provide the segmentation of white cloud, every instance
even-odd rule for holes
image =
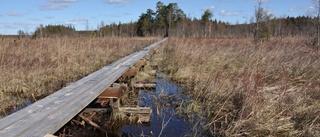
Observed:
[[[292,12],[301,10],[303,8],[299,6],[292,6],[291,9],[290,7],[288,11]]]
[[[111,18],[112,17],[116,18],[121,17],[120,15],[116,14],[111,14]]]
[[[203,10],[213,10],[217,7],[213,6],[206,6],[208,7],[203,7]]]
[[[316,8],[312,6],[308,7],[306,10],[306,14],[312,16],[316,15]]]
[[[13,29],[22,29],[32,26],[36,26],[36,24],[34,23],[25,23],[19,22],[15,22],[13,23],[0,23],[0,28]]]
[[[75,2],[79,2],[81,0],[49,0],[49,2],[63,3],[70,3]]]
[[[42,5],[40,9],[45,10],[58,10],[63,9],[69,7],[69,4],[63,3],[64,4],[58,3],[47,3],[43,5]]]
[[[11,16],[17,16],[15,17],[23,16],[23,14],[13,11],[10,12],[6,15]]]
[[[78,23],[76,22],[67,21],[66,24],[76,25]]]
[[[73,24],[73,25],[81,23],[85,23],[89,20],[86,18],[75,18],[77,19],[73,19],[66,22],[66,24]]]
[[[131,15],[130,13],[126,12],[122,14],[126,16]]]
[[[307,8],[307,11],[315,11],[316,10],[315,7],[311,6]]]
[[[267,0],[257,0],[257,2],[262,2],[263,3],[269,1]]]
[[[53,16],[47,16],[44,18],[49,19],[53,19],[55,17]]]
[[[45,4],[41,5],[40,8],[42,10],[59,10],[69,7],[72,3],[81,1],[79,0],[48,0]]]
[[[130,2],[132,0],[107,0],[107,3],[112,4],[125,4]]]
[[[240,15],[240,12],[230,12],[223,10],[222,10],[218,13],[222,16],[235,16]]]
[[[43,21],[41,19],[37,18],[30,18],[31,21]]]

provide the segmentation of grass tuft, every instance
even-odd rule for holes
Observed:
[[[272,39],[269,42],[261,43],[257,46],[253,43],[251,39],[217,38],[208,39],[202,38],[170,38],[164,45],[159,63],[162,71],[167,73],[174,80],[190,90],[188,94],[192,97],[194,102],[186,109],[190,114],[196,112],[199,116],[208,118],[205,124],[209,129],[213,135],[230,136],[320,136],[320,110],[319,106],[320,100],[320,52],[310,47],[304,45],[306,39],[298,37],[293,38],[291,37],[282,40]]]
[[[17,40],[9,38],[5,38],[1,41],[0,52],[0,70],[1,74],[0,81],[0,109],[2,114],[9,112],[13,108],[22,104],[25,99],[35,101],[48,95],[85,76],[118,59],[141,49],[147,45],[159,39],[156,38],[85,38],[68,38],[46,38],[34,40],[28,39],[21,39]]]

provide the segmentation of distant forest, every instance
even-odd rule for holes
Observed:
[[[101,26],[97,30],[77,31],[73,26],[57,25],[45,25],[47,26],[40,25],[33,34],[32,38],[49,37],[76,36],[109,37],[114,37],[157,36],[193,37],[257,37],[263,39],[267,39],[271,37],[285,37],[292,36],[315,37],[317,33],[317,17],[304,16],[277,18],[270,15],[269,16],[259,4],[251,22],[244,24],[232,24],[214,19],[213,13],[209,10],[205,10],[201,18],[193,18],[187,17],[183,10],[179,8],[177,3],[170,3],[167,5],[159,1],[156,5],[156,9],[147,9],[146,12],[141,14],[138,21],[127,23],[117,23]],[[18,32],[19,37],[25,37],[26,34],[22,31]]]

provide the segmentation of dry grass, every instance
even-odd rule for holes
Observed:
[[[65,86],[69,83],[79,79],[89,74],[105,65],[133,52],[136,51],[159,39],[156,38],[49,38],[33,40],[29,39],[14,40],[9,38],[0,40],[0,70],[1,74],[0,81],[0,112],[5,112],[22,103],[27,98],[34,101],[47,95]]]
[[[188,107],[189,112],[196,112],[201,117],[209,118],[207,122],[202,123],[203,128],[207,129],[212,134],[224,136],[320,136],[320,52],[305,45],[305,38],[287,38],[282,41],[276,39],[254,46],[251,39],[210,39],[198,38],[184,39],[172,38],[166,42],[163,51],[160,67],[176,81],[181,83],[192,92],[189,93],[193,98],[195,102]]]

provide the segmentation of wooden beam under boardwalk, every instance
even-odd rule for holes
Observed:
[[[82,110],[91,102],[96,98],[107,88],[132,66],[138,61],[144,57],[149,51],[167,39],[166,38],[148,46],[137,52],[131,54],[117,61],[112,63],[93,73],[81,79],[34,103],[25,108],[5,117],[0,120],[0,137],[27,136],[31,136],[42,137],[48,134],[54,134],[58,130]]]

